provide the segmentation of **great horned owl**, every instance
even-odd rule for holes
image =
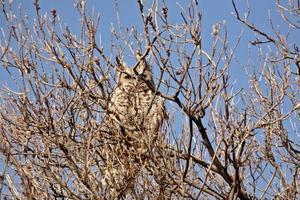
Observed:
[[[117,58],[117,83],[110,96],[108,107],[102,128],[104,137],[102,137],[104,144],[101,149],[104,154],[106,164],[102,180],[108,191],[112,194],[111,198],[114,199],[113,194],[128,194],[128,191],[134,191],[134,185],[138,184],[138,175],[142,165],[146,164],[148,155],[154,151],[158,140],[156,140],[159,134],[162,124],[165,110],[163,101],[161,97],[155,95],[155,86],[151,69],[147,62],[138,57],[139,63],[136,68],[130,68]]]
[[[153,79],[153,75],[150,67],[145,60],[140,60],[139,64],[135,69],[129,67],[118,59],[117,60],[117,65],[118,77],[117,84],[111,95],[108,107],[108,115],[106,118],[106,126],[110,128],[107,130],[113,134],[119,134],[122,138],[126,142],[133,143],[135,147],[145,148],[149,148],[149,145],[152,144],[158,133],[161,127],[164,116],[164,106],[162,98],[156,95],[154,91],[155,87]]]

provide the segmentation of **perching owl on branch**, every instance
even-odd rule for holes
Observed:
[[[108,113],[105,120],[105,125],[111,135],[119,135],[120,139],[124,142],[134,146],[138,148],[142,148],[147,151],[145,145],[149,147],[157,136],[162,124],[165,110],[163,101],[160,96],[155,95],[155,85],[153,79],[153,75],[150,67],[145,60],[140,60],[139,65],[135,68],[131,68],[127,66],[117,58],[117,67],[118,75],[117,84],[111,95],[108,107]],[[136,58],[140,59],[142,58],[138,57]]]

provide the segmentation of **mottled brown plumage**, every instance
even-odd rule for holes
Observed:
[[[153,143],[161,127],[164,115],[164,106],[162,98],[154,94],[155,84],[154,86],[153,75],[150,66],[144,61],[140,60],[140,64],[135,68],[130,68],[118,60],[118,77],[117,84],[111,95],[110,102],[108,108],[108,114],[105,121],[105,126],[109,127],[109,132],[114,135],[118,135],[129,143],[133,143],[135,147],[143,148],[143,151],[149,149],[149,145]]]
[[[160,132],[164,116],[164,106],[163,99],[155,94],[155,87],[150,66],[146,62],[141,60],[136,69],[128,67],[117,59],[118,67],[117,66],[118,78],[116,86],[111,94],[106,116],[102,127],[104,144],[101,151],[105,152],[106,166],[103,176],[103,182],[111,193],[125,195],[134,191],[135,185],[143,163],[147,162],[147,157],[151,155],[157,144],[157,138]]]

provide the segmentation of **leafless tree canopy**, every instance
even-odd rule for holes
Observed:
[[[1,0],[1,16],[7,24],[1,24],[2,30],[0,38],[0,66],[9,76],[9,86],[2,82],[0,97],[0,199],[196,199],[300,199],[300,64],[299,43],[290,34],[300,35],[300,0],[276,1],[276,8],[288,30],[282,30],[270,16],[270,33],[251,21],[251,15],[255,15],[255,9],[240,10],[248,6],[246,1],[231,1],[232,10],[241,32],[238,38],[231,37],[225,23],[216,23],[212,28],[210,47],[205,50],[202,39],[202,30],[212,27],[202,27],[202,16],[198,0],[192,0],[184,5],[178,5],[179,21],[170,20],[168,5],[165,1],[136,1],[141,27],[122,27],[122,20],[112,29],[110,38],[102,38],[100,31],[100,14],[91,15],[84,0],[74,3],[80,17],[80,33],[74,34],[54,8],[47,16],[43,13],[38,0],[34,0],[35,19],[26,16],[22,10],[13,10],[13,1]],[[124,62],[134,70],[142,63],[147,63],[152,69],[154,85],[141,76],[140,80],[154,96],[152,102],[159,98],[164,101],[163,121],[160,128],[149,138],[144,139],[145,134],[141,127],[137,130],[133,130],[116,117],[112,117],[110,106],[112,94],[122,71],[117,66]],[[233,66],[240,62],[236,51],[246,31],[252,33],[253,40],[249,41],[249,51],[258,53],[250,55],[242,77],[246,77],[249,85],[247,89],[235,84],[230,73]],[[109,49],[102,44],[102,40],[111,40]],[[131,141],[144,140],[136,147]],[[136,133],[136,137],[127,137],[127,133]]]

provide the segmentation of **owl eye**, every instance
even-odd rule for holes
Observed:
[[[141,77],[145,79],[146,77],[146,75],[144,74],[140,74]]]
[[[131,79],[131,76],[126,74],[124,77],[126,79]]]

